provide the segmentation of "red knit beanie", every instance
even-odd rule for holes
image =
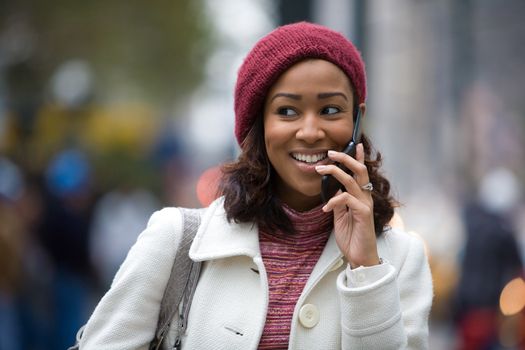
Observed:
[[[341,34],[323,26],[305,22],[300,22],[279,27],[258,41],[248,54],[239,70],[235,91],[235,133],[238,143],[241,145],[256,119],[262,115],[262,109],[268,91],[281,74],[295,63],[307,58],[317,58],[329,61],[336,65],[346,73],[350,80],[359,104],[366,100],[366,76],[364,63],[359,52],[354,45]]]

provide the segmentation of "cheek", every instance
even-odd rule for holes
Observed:
[[[287,135],[286,129],[283,127],[279,127],[275,125],[270,125],[265,127],[265,144],[267,152],[269,152],[273,149],[274,150],[284,145],[289,138]]]
[[[334,143],[338,145],[340,149],[342,149],[351,141],[352,137],[352,133],[353,129],[346,125],[335,129],[331,131],[331,138]]]
[[[273,168],[279,168],[279,164],[283,163],[282,162],[281,160],[282,158],[282,153],[278,144],[274,141],[268,141],[267,139],[266,144],[266,151],[268,159]]]
[[[268,159],[273,168],[279,173],[283,172],[283,167],[286,167],[289,155],[287,151],[287,147],[286,145],[289,138],[285,134],[281,128],[274,127],[269,129],[265,132],[265,146]]]
[[[352,135],[347,133],[342,134],[334,141],[342,148],[346,147],[347,144],[351,141],[352,137]]]

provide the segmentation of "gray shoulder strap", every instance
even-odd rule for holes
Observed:
[[[194,209],[178,208],[182,211],[183,227],[183,235],[177,250],[169,279],[161,302],[159,318],[154,340],[150,343],[150,349],[159,349],[170,328],[170,324],[178,311],[180,311],[177,328],[177,337],[175,347],[180,346],[180,338],[185,327],[194,292],[198,281],[201,266],[201,262],[193,262],[189,257],[189,250],[200,224],[200,218],[201,212],[205,209]],[[180,306],[182,301],[182,309]]]

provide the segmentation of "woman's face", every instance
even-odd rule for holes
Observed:
[[[315,165],[328,164],[327,150],[342,150],[351,138],[353,129],[353,93],[349,80],[342,70],[330,62],[319,59],[309,59],[296,64],[283,73],[269,91],[264,105],[264,132],[265,146],[269,159],[277,174],[274,185],[278,196],[281,200],[296,210],[309,210],[320,203],[321,176],[315,171]],[[365,108],[363,103],[362,108],[363,117]]]

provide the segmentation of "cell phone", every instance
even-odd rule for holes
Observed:
[[[336,194],[338,190],[345,190],[342,184],[335,178],[329,174],[323,176],[321,182],[321,197],[324,203],[330,199]],[[357,108],[354,127],[352,135],[352,138],[342,152],[347,154],[354,158],[355,158],[356,154],[356,149],[358,142],[360,138],[360,129],[359,131],[361,113],[361,109]],[[353,173],[343,165],[339,163],[335,163],[339,168],[351,175],[353,175]]]

